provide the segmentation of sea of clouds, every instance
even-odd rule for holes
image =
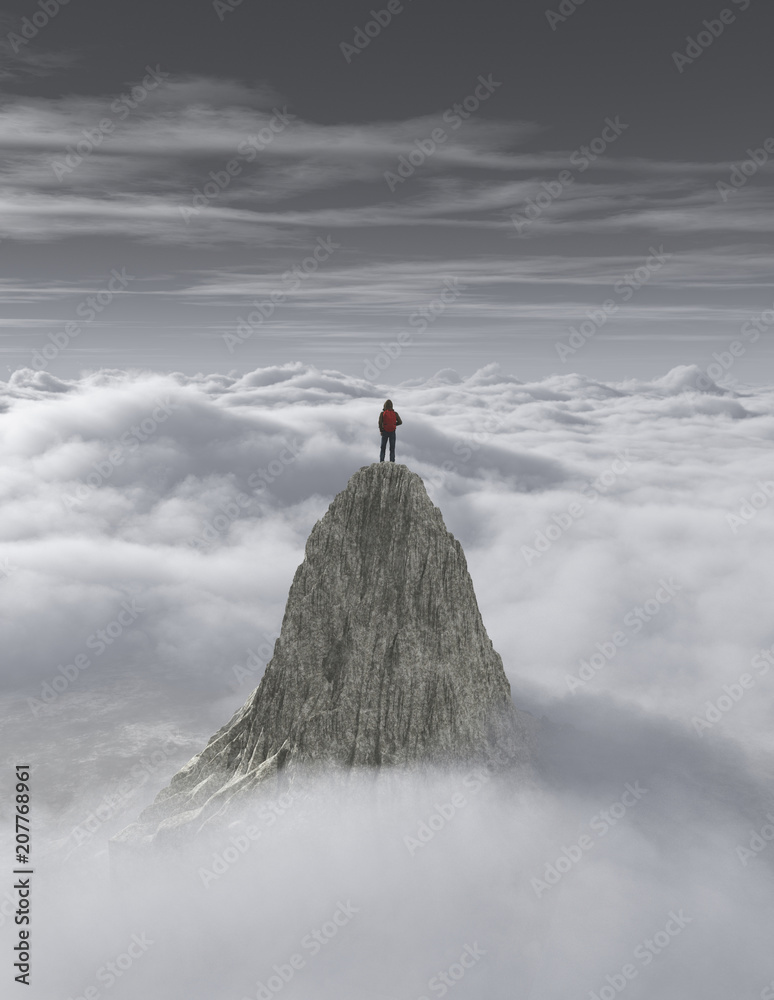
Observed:
[[[9,803],[15,763],[31,764],[35,875],[31,997],[261,999],[268,997],[392,1000],[439,996],[565,1000],[569,997],[737,1000],[774,997],[772,937],[774,633],[772,618],[774,527],[774,387],[710,385],[694,367],[678,367],[657,380],[603,384],[575,374],[525,384],[492,364],[465,378],[452,371],[390,387],[295,363],[231,377],[102,370],[71,381],[23,369],[0,386],[0,711],[3,800]],[[260,680],[309,531],[356,469],[378,459],[377,415],[387,394],[401,415],[397,459],[419,474],[465,552],[485,624],[504,664],[517,705],[547,720],[541,779],[534,788],[517,790],[463,773],[413,785],[386,816],[367,796],[331,811],[272,799],[248,838],[243,824],[207,861],[181,859],[180,871],[137,874],[129,887],[110,880],[107,845],[246,699]],[[0,928],[7,965],[16,929],[12,917],[10,808],[5,808]]]

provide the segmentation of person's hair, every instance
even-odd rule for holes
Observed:
[[[387,398],[384,405],[384,409],[393,409],[393,405],[391,400]]]

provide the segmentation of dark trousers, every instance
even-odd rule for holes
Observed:
[[[380,462],[384,461],[387,444],[389,439],[390,451],[390,461],[395,462],[395,451],[396,431],[390,432],[382,432],[381,439]]]

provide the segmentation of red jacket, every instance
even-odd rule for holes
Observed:
[[[394,431],[396,427],[402,424],[402,421],[396,410],[383,410],[380,414],[378,424],[380,432],[385,433]]]

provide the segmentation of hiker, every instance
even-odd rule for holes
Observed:
[[[388,440],[390,445],[390,461],[395,462],[395,451],[396,427],[403,423],[397,412],[395,411],[391,400],[387,399],[378,420],[378,426],[381,433],[381,441],[380,462],[384,462],[386,448]]]

